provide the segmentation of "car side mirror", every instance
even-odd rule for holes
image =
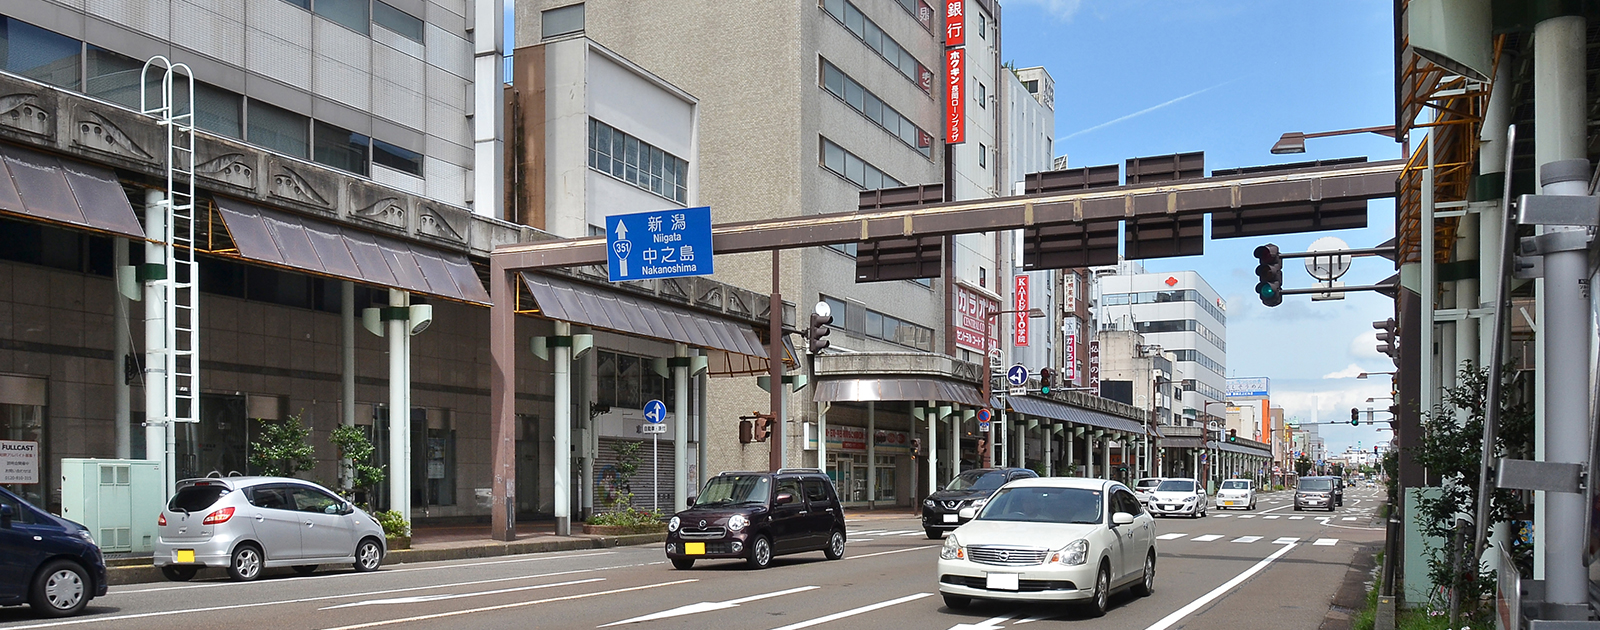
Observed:
[[[1127,525],[1133,523],[1134,519],[1132,514],[1125,512],[1117,512],[1112,515],[1112,521],[1113,525]]]
[[[697,497],[689,496],[686,502],[686,507],[691,508],[695,505]]]
[[[779,492],[774,499],[774,505],[783,505],[791,503],[794,501],[794,494],[787,492]]]
[[[976,513],[976,508],[970,507],[964,507],[958,511],[959,518],[966,519],[971,519],[975,517]]]

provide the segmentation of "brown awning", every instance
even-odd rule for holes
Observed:
[[[816,383],[814,397],[815,402],[864,401],[927,401],[950,402],[977,407],[983,407],[981,394],[974,385],[927,378],[904,378],[891,377],[871,379],[829,379]]]
[[[1008,396],[1007,401],[1011,409],[1020,413],[1089,426],[1133,434],[1144,433],[1144,425],[1137,421],[1089,409],[1075,407],[1052,400],[1048,400],[1031,396]]]
[[[123,189],[110,169],[61,158],[7,144],[0,143],[0,212],[140,239],[145,239],[145,234]]]
[[[669,305],[645,300],[599,287],[550,276],[524,273],[523,280],[536,302],[541,315],[548,318],[636,336],[683,343],[692,346],[750,357],[766,357],[768,353],[751,326]]]
[[[321,221],[218,196],[216,206],[241,257],[378,286],[398,288],[417,293],[482,305],[490,305],[490,298],[464,254],[438,250]]]

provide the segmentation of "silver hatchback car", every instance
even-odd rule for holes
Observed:
[[[158,521],[158,536],[154,551],[154,563],[170,581],[187,581],[202,567],[225,567],[234,581],[254,581],[264,568],[292,567],[301,574],[311,574],[319,564],[352,564],[358,573],[378,569],[386,552],[384,530],[371,516],[317,484],[292,478],[270,477],[199,478],[181,481]]]

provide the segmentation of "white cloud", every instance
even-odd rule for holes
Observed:
[[[1013,7],[1020,5],[1036,5],[1049,14],[1061,21],[1068,21],[1078,12],[1082,4],[1082,0],[1013,0],[1006,5]]]
[[[1354,378],[1367,371],[1355,363],[1352,363],[1343,369],[1335,372],[1326,374],[1321,378],[1325,379],[1341,379]]]
[[[1377,352],[1377,329],[1368,329],[1355,337],[1348,348],[1352,357],[1358,360],[1365,359],[1388,359],[1387,355]]]

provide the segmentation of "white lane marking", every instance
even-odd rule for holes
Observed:
[[[910,532],[898,534],[888,533],[880,535],[886,537],[888,536],[897,535],[903,537],[925,536],[925,532],[919,531]]]
[[[1231,541],[1234,543],[1242,543],[1247,544],[1255,542],[1261,539],[1261,536],[1242,536]]]
[[[1261,511],[1260,513],[1264,514],[1274,512],[1276,511],[1290,508],[1293,505],[1285,505],[1279,507]]]
[[[939,546],[934,545],[927,545],[923,546],[873,553],[869,554],[848,556],[844,559],[857,559],[885,555],[925,549],[931,549]]]
[[[570,555],[527,557],[483,562],[450,564],[390,569],[386,568],[379,572],[367,573],[338,573],[300,577],[294,578],[292,582],[296,584],[312,580],[355,577],[362,576],[367,578],[398,573],[506,564],[612,555],[617,552],[600,552]],[[259,586],[248,582],[214,582],[173,586],[166,586],[138,589],[126,589],[120,588],[112,590],[108,596],[118,595],[232,586],[237,587]]]
[[[926,533],[921,530],[897,530],[895,531],[891,531],[881,532],[879,535],[883,537],[910,534],[917,534]]]
[[[131,619],[158,617],[183,614],[252,608],[265,606],[323,601],[443,588],[567,575],[613,569],[646,566],[659,563],[634,564],[581,569],[550,573],[412,587],[388,589],[383,590],[292,599],[174,610],[101,617],[82,617],[74,619],[7,628],[7,630],[25,630]]]
[[[601,628],[662,619],[703,612],[707,612],[737,607],[741,604],[784,595],[818,589],[818,586],[803,586],[774,592],[755,595],[719,602],[702,602],[691,604],[660,612],[606,624],[596,627]]]
[[[1263,520],[1270,520],[1277,519],[1281,518],[1281,515],[1265,515],[1267,516],[1263,516]]]
[[[851,543],[864,542],[868,542],[874,540],[873,538],[853,538],[847,541]]]
[[[605,577],[588,579],[501,589],[469,593],[432,595],[360,601],[320,608],[319,610],[328,610],[375,605],[383,605],[421,603],[480,596],[535,590],[595,582],[604,581]]]
[[[1255,518],[1255,515],[1239,515],[1238,518],[1243,519],[1248,519]]]
[[[484,607],[378,621],[332,628],[327,630],[357,630],[365,628],[399,624],[499,610],[563,601],[573,600],[689,583],[698,581],[696,578],[682,580],[588,593]]]
[[[1159,540],[1172,540],[1184,537],[1188,534],[1182,533],[1169,533],[1167,534],[1163,534],[1156,537]]]
[[[1273,544],[1293,544],[1298,542],[1299,538],[1295,537],[1281,537],[1273,541]]]
[[[1340,520],[1344,521],[1356,521],[1359,519],[1356,517],[1345,517]]]
[[[958,624],[950,628],[950,630],[998,630],[1005,627],[998,624],[1016,617],[1019,613],[1014,613],[1016,612],[994,617],[974,624]]]
[[[1288,519],[1291,520],[1302,520],[1306,518],[1305,516],[1289,516]]]
[[[1233,515],[1223,514],[1217,514],[1215,515],[1210,515],[1214,518],[1228,518],[1232,516]]]
[[[1052,619],[1054,615],[1037,615],[1016,621],[1013,625],[1019,625],[1045,620]]]
[[[1326,538],[1321,538],[1312,543],[1315,546],[1334,546],[1338,541],[1338,539]]]
[[[857,608],[780,627],[774,630],[797,630],[877,610],[883,608],[904,603],[931,596],[933,593],[919,593]]]
[[[1217,540],[1223,537],[1223,535],[1209,534],[1194,537],[1191,541],[1198,542],[1209,542]]]
[[[1271,563],[1295,547],[1295,543],[1289,543],[1232,579],[1163,618],[1144,630],[1165,630],[1195,611],[1217,598],[1228,592],[1250,577],[1259,572]]]

